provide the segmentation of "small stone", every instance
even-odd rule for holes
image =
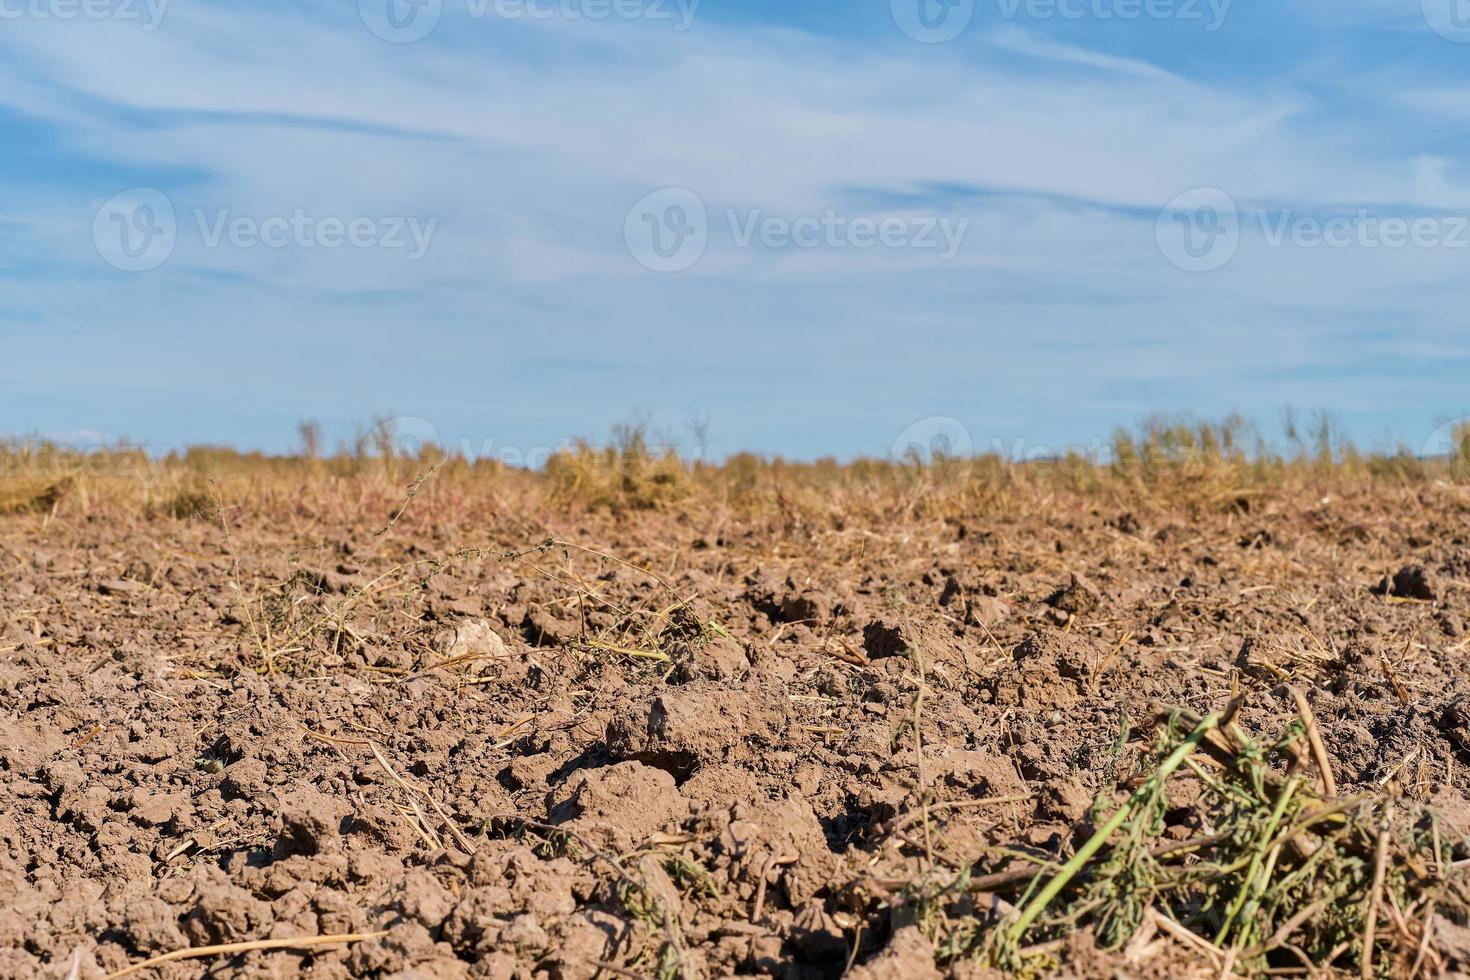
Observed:
[[[469,657],[510,658],[510,652],[504,640],[491,626],[487,620],[480,619],[467,622],[454,629],[442,632],[435,637],[434,646],[446,656],[454,658]]]
[[[132,793],[133,807],[130,814],[133,819],[143,824],[156,826],[169,822],[186,804],[186,794],[158,794],[139,788]]]

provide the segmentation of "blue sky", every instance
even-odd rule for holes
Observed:
[[[0,0],[0,430],[90,441],[126,437],[160,449],[198,441],[287,450],[299,419],[318,418],[332,440],[379,416],[477,453],[537,454],[643,411],[680,438],[690,417],[706,416],[712,454],[752,449],[795,456],[885,454],[916,432],[942,431],[978,449],[1027,453],[1086,444],[1153,412],[1242,413],[1272,426],[1283,408],[1328,411],[1365,446],[1422,445],[1443,421],[1470,415],[1470,0],[1300,0],[1286,5],[1208,0],[426,0],[257,0]]]

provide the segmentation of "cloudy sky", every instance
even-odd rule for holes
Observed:
[[[799,456],[877,454],[935,426],[981,449],[1080,446],[1156,411],[1251,415],[1272,429],[1284,408],[1328,411],[1364,445],[1423,444],[1440,423],[1470,411],[1470,1],[1421,0],[801,0],[0,0],[0,430],[86,439],[125,436],[158,448],[204,441],[286,450],[301,419],[318,418],[330,436],[388,415],[474,451],[537,451],[644,411],[678,435],[692,417],[707,417],[711,452],[753,449]]]

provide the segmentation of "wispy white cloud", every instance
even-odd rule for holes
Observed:
[[[89,236],[94,207],[121,187],[95,179],[62,186],[26,206],[26,247],[51,259],[51,276],[7,283],[18,305],[47,312],[48,335],[11,331],[14,352],[53,377],[101,381],[121,365],[157,386],[211,358],[225,390],[273,390],[286,406],[467,412],[488,388],[530,427],[617,413],[636,405],[742,414],[755,445],[767,412],[792,410],[772,358],[827,375],[805,410],[897,417],[984,397],[1024,406],[1044,387],[1115,422],[1174,397],[1269,409],[1293,399],[1290,380],[1244,382],[1267,355],[1280,371],[1346,363],[1375,347],[1337,345],[1343,315],[1400,310],[1406,357],[1450,356],[1465,294],[1453,251],[1269,248],[1254,217],[1255,208],[1340,209],[1383,202],[1445,212],[1470,206],[1460,164],[1448,155],[1365,140],[1309,86],[1263,88],[1188,77],[1143,60],[1011,28],[985,35],[979,59],[905,42],[845,45],[785,30],[710,24],[680,35],[656,24],[446,22],[429,41],[396,47],[376,40],[354,19],[197,3],[176,6],[153,33],[118,24],[29,24],[0,38],[0,103],[53,125],[75,153],[130,175],[153,175],[180,210],[181,239],[168,266],[140,278],[103,274]],[[964,246],[949,264],[917,251],[741,248],[721,229],[725,209],[780,217],[945,215],[969,220]],[[438,220],[429,254],[415,263],[388,251],[206,247],[194,217],[290,215],[298,209],[336,217],[409,215]],[[1158,209],[1183,189],[1224,187],[1244,209],[1246,228],[1237,257],[1218,273],[1189,276],[1166,263],[1153,238]],[[695,189],[715,225],[704,260],[679,276],[652,274],[630,259],[621,235],[629,206],[661,185]],[[598,379],[597,396],[536,372],[575,354]],[[90,338],[64,370],[44,352],[65,331]],[[1062,419],[1067,408],[1035,404],[1033,417]],[[1390,396],[1408,404],[1413,392],[1385,383]]]
[[[1107,72],[1147,79],[1162,80],[1176,83],[1180,81],[1176,76],[1156,66],[1140,60],[1103,54],[1072,45],[1047,40],[1015,27],[1008,27],[995,32],[987,38],[989,43],[999,48],[1036,58],[1101,70]]]

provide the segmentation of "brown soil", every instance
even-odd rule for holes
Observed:
[[[889,510],[760,513],[714,504],[622,513],[564,511],[543,500],[428,486],[385,533],[403,492],[326,479],[313,493],[227,487],[218,513],[191,519],[67,501],[0,518],[0,888],[0,976],[97,977],[171,950],[251,940],[381,932],[359,941],[186,959],[157,968],[155,976],[617,977],[680,970],[693,975],[768,974],[785,978],[981,976],[973,962],[939,960],[923,925],[902,913],[901,884],[937,866],[993,872],[1003,846],[1062,859],[1141,749],[1152,701],[1209,712],[1244,691],[1243,729],[1275,731],[1296,716],[1287,683],[1306,690],[1343,794],[1395,782],[1404,807],[1432,803],[1452,827],[1470,812],[1470,523],[1466,489],[1430,482],[1395,491],[1277,492],[1211,506],[1050,497],[974,513],[917,508],[906,491]],[[1204,962],[1168,935],[1113,954],[1082,931],[1055,951],[1064,976],[1181,976]],[[1467,970],[1465,924],[1442,918],[1437,968]],[[505,556],[553,537],[564,544]]]

